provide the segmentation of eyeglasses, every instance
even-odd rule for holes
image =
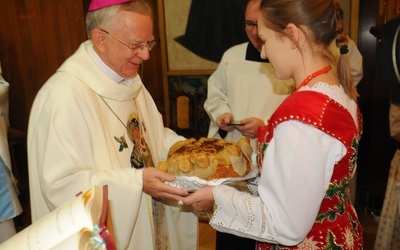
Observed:
[[[147,44],[140,43],[136,44],[133,44],[129,45],[112,35],[107,31],[103,29],[99,29],[102,31],[125,46],[132,50],[133,54],[136,55],[142,52],[145,47],[147,47],[150,52],[152,49],[156,44],[156,40],[152,40],[147,42]]]
[[[255,23],[251,21],[245,20],[244,23],[244,29],[247,31],[254,31],[252,30],[256,27],[257,29],[257,23]]]

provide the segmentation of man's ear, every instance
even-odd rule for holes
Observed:
[[[92,30],[91,35],[91,39],[93,43],[94,48],[98,51],[101,52],[103,52],[105,48],[104,44],[105,40],[105,33],[101,30],[97,28],[96,28]]]

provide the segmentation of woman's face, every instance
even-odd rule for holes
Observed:
[[[290,39],[286,36],[280,33],[274,31],[267,27],[259,16],[258,25],[258,34],[261,39],[263,43],[260,54],[262,58],[268,58],[275,70],[275,74],[278,79],[288,79],[292,77],[291,72],[292,65],[293,61],[292,48],[293,44]]]

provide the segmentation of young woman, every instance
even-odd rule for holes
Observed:
[[[362,249],[363,243],[362,228],[350,199],[349,183],[356,170],[357,153],[362,127],[362,118],[356,103],[357,93],[352,80],[348,58],[347,37],[334,0],[263,0],[260,6],[260,13],[258,22],[259,36],[264,41],[261,56],[270,60],[279,79],[293,78],[297,87],[295,93],[288,97],[277,109],[266,126],[259,130],[258,161],[260,168],[260,177],[252,182],[256,185],[249,186],[253,193],[240,192],[230,186],[206,187],[185,198],[183,202],[199,210],[207,209],[215,202],[216,208],[210,224],[218,230],[257,240],[257,249]],[[340,48],[341,54],[338,64],[328,47],[332,40],[336,40],[336,44]]]

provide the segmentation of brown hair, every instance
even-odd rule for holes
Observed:
[[[281,34],[288,36],[285,30],[288,24],[292,23],[299,27],[307,27],[311,36],[307,39],[317,46],[313,46],[315,55],[324,57],[330,60],[333,65],[337,65],[337,76],[340,83],[348,96],[356,100],[358,95],[353,82],[349,61],[347,54],[347,44],[348,40],[343,23],[343,11],[338,3],[334,0],[262,0],[260,7],[261,18],[267,27]],[[337,64],[331,51],[329,50],[329,46],[333,39],[336,39],[336,45],[341,49],[341,55]]]

